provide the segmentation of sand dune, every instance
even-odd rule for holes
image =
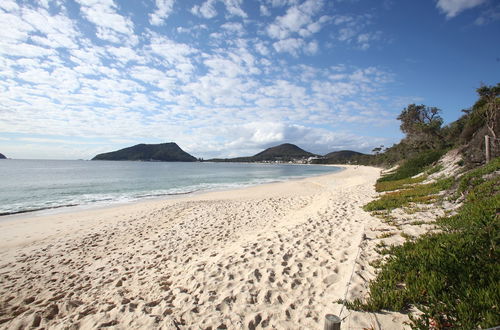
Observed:
[[[370,228],[380,226],[380,221],[359,208],[375,195],[373,185],[379,174],[379,169],[367,167],[348,167],[342,172],[308,179],[260,186],[235,191],[217,192],[163,201],[146,202],[119,207],[28,218],[15,218],[0,222],[0,327],[12,329],[32,327],[82,329],[109,327],[117,329],[146,328],[179,329],[321,329],[326,313],[339,314],[342,306],[334,302],[344,297],[351,274],[358,262],[359,247]],[[407,317],[395,313],[387,314],[352,313],[343,309],[343,329],[360,329],[364,328],[401,329]],[[348,291],[349,298],[363,293],[364,283],[358,275]]]

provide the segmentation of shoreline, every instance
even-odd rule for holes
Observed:
[[[228,185],[216,188],[201,189],[186,192],[174,193],[169,193],[132,198],[125,201],[115,200],[106,202],[100,201],[84,204],[57,205],[31,210],[24,210],[12,212],[8,212],[0,213],[0,222],[7,221],[14,219],[20,219],[34,217],[42,217],[48,215],[53,215],[61,213],[69,213],[96,209],[104,209],[125,206],[123,205],[134,204],[151,201],[157,201],[173,199],[186,196],[193,196],[198,194],[202,194],[221,191],[230,191],[244,189],[251,187],[285,182],[330,175],[331,173],[301,177],[299,178],[293,178],[250,184],[240,184],[236,187],[231,187]],[[306,165],[329,166],[339,168],[339,170],[332,173],[337,173],[345,170],[345,165],[317,164],[288,164],[284,163],[278,165],[298,165],[302,166]],[[259,164],[268,164],[266,163],[256,163]]]
[[[323,326],[324,315],[328,313],[339,314],[342,306],[335,302],[344,297],[365,231],[381,223],[360,208],[375,195],[373,186],[381,169],[359,166],[345,166],[345,170],[325,175],[228,191],[219,191],[158,201],[149,201],[110,208],[28,218],[0,223],[0,301],[3,313],[1,327],[14,328],[36,324],[48,328],[57,327],[92,328],[111,325],[118,329],[133,328],[215,328],[224,326],[231,329],[263,327],[290,328],[318,328]],[[375,320],[385,329],[402,329],[406,316],[395,313],[378,314],[350,312],[345,322],[356,328],[370,327]],[[357,278],[350,285],[350,297],[356,294],[364,284]]]

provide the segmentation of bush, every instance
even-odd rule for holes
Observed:
[[[464,203],[456,215],[440,219],[437,223],[442,232],[422,236],[416,240],[389,249],[390,257],[374,281],[370,283],[370,298],[365,302],[357,300],[348,304],[348,307],[372,311],[383,309],[398,310],[406,310],[413,304],[424,313],[420,318],[412,317],[413,327],[417,329],[426,329],[433,327],[437,329],[456,328],[471,329],[492,327],[500,324],[500,284],[500,255],[497,248],[500,242],[500,177],[498,172],[500,157],[489,164],[464,175],[459,182],[459,188],[466,196]],[[436,184],[436,189],[451,185],[448,178]],[[426,188],[413,188],[415,195],[415,189],[432,190],[428,184]]]
[[[447,150],[432,150],[430,151],[422,152],[416,156],[405,161],[395,172],[385,176],[379,179],[378,182],[393,181],[412,177],[420,173],[428,166],[440,159],[440,158]]]
[[[497,157],[484,166],[470,172],[466,174],[461,178],[460,183],[458,189],[458,193],[462,193],[466,191],[469,187],[478,185],[486,180],[484,177],[487,174],[495,172],[500,170],[500,157]]]

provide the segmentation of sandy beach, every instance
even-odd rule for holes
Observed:
[[[37,327],[49,329],[89,329],[101,327],[120,329],[261,329],[322,329],[325,313],[340,314],[342,307],[337,300],[363,295],[366,282],[373,274],[358,276],[375,256],[362,250],[364,240],[373,236],[372,229],[383,226],[379,220],[360,208],[376,195],[373,186],[381,171],[371,167],[347,166],[345,170],[333,174],[293,181],[258,186],[237,190],[207,193],[160,201],[150,201],[114,207],[42,216],[27,216],[2,220],[0,224],[0,328],[13,329]],[[402,329],[406,316],[395,313],[378,314],[353,312],[342,309],[343,329]]]

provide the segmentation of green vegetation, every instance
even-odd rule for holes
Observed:
[[[412,317],[412,326],[417,329],[428,329],[431,325],[438,329],[451,328],[462,328],[467,329],[492,327],[500,324],[500,316],[498,302],[500,302],[500,255],[497,248],[500,240],[500,176],[497,172],[500,168],[500,158],[496,158],[491,163],[466,174],[458,182],[458,190],[467,197],[456,215],[437,220],[438,233],[428,234],[399,246],[388,248],[389,258],[381,269],[377,279],[370,284],[370,298],[364,302],[357,300],[348,303],[349,308],[371,311],[385,309],[405,311],[413,304],[424,313],[420,318]],[[425,196],[429,193],[448,188],[453,184],[454,179],[442,179],[434,184],[420,185],[404,191],[405,198],[383,195],[381,199],[392,206],[412,198]]]
[[[414,178],[409,178],[392,181],[377,181],[375,188],[377,192],[381,192],[399,190],[399,189],[411,187],[411,185],[422,182],[423,181],[428,177],[424,175],[422,175]]]
[[[353,151],[347,150],[342,150],[340,151],[332,152],[325,155],[322,159],[318,159],[313,162],[319,164],[370,164],[370,160],[374,157],[373,155],[365,154]]]
[[[425,151],[452,149],[458,147],[460,148],[464,157],[464,164],[468,167],[478,166],[485,161],[484,148],[484,135],[490,135],[494,141],[491,146],[491,152],[492,158],[500,156],[500,144],[498,140],[500,136],[500,83],[495,86],[483,86],[477,89],[479,100],[469,109],[462,110],[464,114],[457,120],[445,126],[442,126],[443,121],[440,115],[440,109],[423,105],[410,104],[402,111],[398,118],[401,122],[400,128],[407,135],[398,143],[385,149],[381,146],[373,149],[374,155],[360,154],[332,155],[332,159],[319,160],[318,163],[345,163],[388,167],[399,164],[404,160],[411,158]]]
[[[414,221],[410,223],[410,225],[414,225],[417,226],[425,224],[427,224],[427,222],[420,220],[416,220],[418,221]]]
[[[391,181],[399,180],[409,178],[418,174],[425,170],[425,168],[437,161],[447,150],[429,150],[420,153],[402,163],[400,167],[394,172],[388,175],[381,178],[378,182]]]
[[[429,175],[436,173],[442,170],[443,169],[443,165],[437,165],[433,167],[426,171],[426,174]]]
[[[382,239],[394,236],[395,234],[392,232],[386,232],[381,234],[376,238],[381,239]]]
[[[439,149],[443,147],[443,137],[441,133],[441,127],[443,120],[439,114],[440,112],[440,108],[411,104],[401,112],[397,119],[401,121],[400,130],[406,134],[406,142],[412,146],[418,148],[425,147],[431,149]]]
[[[441,179],[433,183],[417,185],[407,189],[402,189],[398,191],[390,192],[383,195],[380,198],[370,202],[363,207],[366,211],[389,210],[409,205],[411,203],[421,203],[423,204],[433,202],[438,198],[437,194],[441,191],[448,189],[452,186],[453,182],[452,177],[447,179]]]
[[[460,182],[458,188],[457,192],[461,194],[467,191],[468,187],[473,186],[477,186],[486,181],[488,179],[484,176],[488,174],[488,173],[492,173],[500,170],[500,162],[498,158],[487,164],[487,165],[470,172],[466,174],[462,177]]]
[[[472,329],[493,327],[500,325],[500,256],[498,249],[500,238],[500,149],[498,141],[500,134],[500,83],[495,86],[483,86],[477,90],[479,98],[471,109],[463,110],[464,116],[443,128],[438,109],[425,106],[410,105],[400,114],[401,130],[407,135],[402,141],[371,158],[372,164],[400,165],[398,169],[378,180],[375,190],[386,193],[366,205],[365,209],[382,218],[384,222],[399,226],[391,214],[392,209],[404,207],[413,209],[416,203],[428,203],[438,200],[440,191],[447,190],[452,193],[447,195],[463,203],[455,213],[445,212],[446,216],[434,221],[413,221],[410,225],[432,224],[437,229],[419,237],[411,237],[403,232],[399,235],[407,238],[406,244],[388,247],[381,241],[376,246],[376,250],[386,256],[372,264],[379,269],[377,278],[370,283],[370,296],[366,301],[356,300],[347,303],[348,308],[370,311],[389,310],[408,311],[411,306],[417,307],[423,314],[418,317],[410,315],[413,328],[418,329]],[[464,160],[456,163],[469,171],[459,178],[442,178],[432,183],[422,184],[431,174],[439,172],[443,168],[440,164],[432,166],[449,148],[460,148]],[[484,135],[492,137],[491,154],[494,159],[484,166]]]

